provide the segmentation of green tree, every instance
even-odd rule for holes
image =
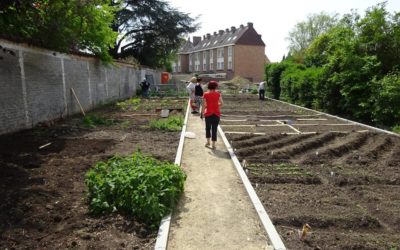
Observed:
[[[368,55],[372,56],[376,56],[381,64],[381,74],[384,75],[390,72],[400,64],[400,30],[399,13],[392,15],[385,9],[386,3],[382,3],[368,9],[365,16],[357,22],[357,30],[359,41],[362,45],[361,49]]]
[[[109,47],[113,45],[117,35],[111,28],[111,24],[114,17],[114,13],[115,9],[109,5],[109,0],[72,0],[68,1],[58,0],[42,0],[30,1],[26,0],[14,1],[2,1],[0,5],[1,16],[0,21],[1,36],[9,39],[26,42],[43,47],[63,52],[88,52],[99,56],[104,60],[111,60],[108,51]]]
[[[295,26],[289,33],[288,37],[286,38],[289,42],[289,52],[293,55],[295,60],[299,62],[302,62],[305,50],[306,50],[315,38],[327,31],[334,26],[337,22],[337,14],[333,15],[329,15],[323,12],[317,14],[313,14],[308,16],[306,21],[299,22]]]
[[[375,92],[375,104],[373,108],[373,121],[380,125],[391,126],[400,125],[400,72],[394,72],[387,75],[380,80],[375,80],[374,86],[376,87]]]
[[[116,18],[112,26],[113,31],[120,33],[114,47],[110,51],[114,58],[124,58],[132,56],[138,59],[141,64],[154,67],[160,67],[168,65],[169,59],[173,53],[177,50],[180,45],[180,37],[185,34],[193,32],[198,28],[197,24],[194,24],[195,20],[188,15],[173,8],[165,1],[157,0],[148,1],[144,0],[122,0],[122,4],[118,1],[113,1],[115,6],[123,5],[116,14]]]
[[[282,63],[272,63],[266,65],[265,72],[267,84],[267,90],[271,91],[274,98],[278,100],[280,99],[281,89],[280,85],[281,75],[282,73],[285,69],[285,65]]]

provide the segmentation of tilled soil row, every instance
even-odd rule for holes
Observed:
[[[224,119],[236,121],[227,122],[223,120],[221,125],[241,162],[245,164],[245,169],[256,191],[288,249],[389,249],[400,246],[400,237],[398,233],[400,223],[400,137],[373,130],[367,127],[349,123],[320,114],[313,116],[312,111],[307,111],[273,101],[259,101],[256,96],[228,96],[223,98],[227,108],[223,109]],[[264,136],[256,134],[260,130],[250,129],[259,127],[261,119],[268,119],[268,124],[282,124],[294,127],[298,133],[283,131],[273,126],[261,126],[266,131]],[[305,223],[311,227],[311,231],[302,241],[299,236]]]

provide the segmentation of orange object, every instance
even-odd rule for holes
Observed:
[[[167,72],[162,72],[161,75],[161,82],[162,84],[166,84],[168,82],[169,78],[169,73]]]

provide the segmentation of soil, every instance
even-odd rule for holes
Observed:
[[[148,126],[150,120],[159,118],[160,109],[170,109],[170,114],[177,113],[182,115],[187,99],[145,99],[133,108],[129,105],[123,110],[115,105],[109,105],[95,110],[86,115],[97,115],[112,121],[112,125],[106,126],[87,127],[82,121],[82,116],[78,115],[63,121],[56,121],[44,123],[34,129],[0,136],[0,249],[153,249],[157,233],[156,229],[149,229],[136,218],[116,213],[97,217],[90,214],[88,208],[86,189],[84,181],[86,172],[99,161],[104,161],[116,154],[128,155],[137,150],[161,160],[174,161],[181,131],[173,132],[152,129]]]
[[[271,100],[259,101],[255,95],[246,96],[224,96],[224,106],[221,124],[240,161],[246,160],[246,172],[266,210],[276,227],[286,247],[291,249],[400,249],[400,137],[378,132],[359,125],[350,124],[334,118],[289,106]],[[312,228],[304,239],[300,240],[299,234],[306,223]],[[261,127],[264,134],[257,133]]]

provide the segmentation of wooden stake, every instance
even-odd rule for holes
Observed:
[[[84,117],[85,115],[85,113],[83,107],[82,107],[78,98],[73,88],[71,86],[71,90],[78,104],[83,115]]]

